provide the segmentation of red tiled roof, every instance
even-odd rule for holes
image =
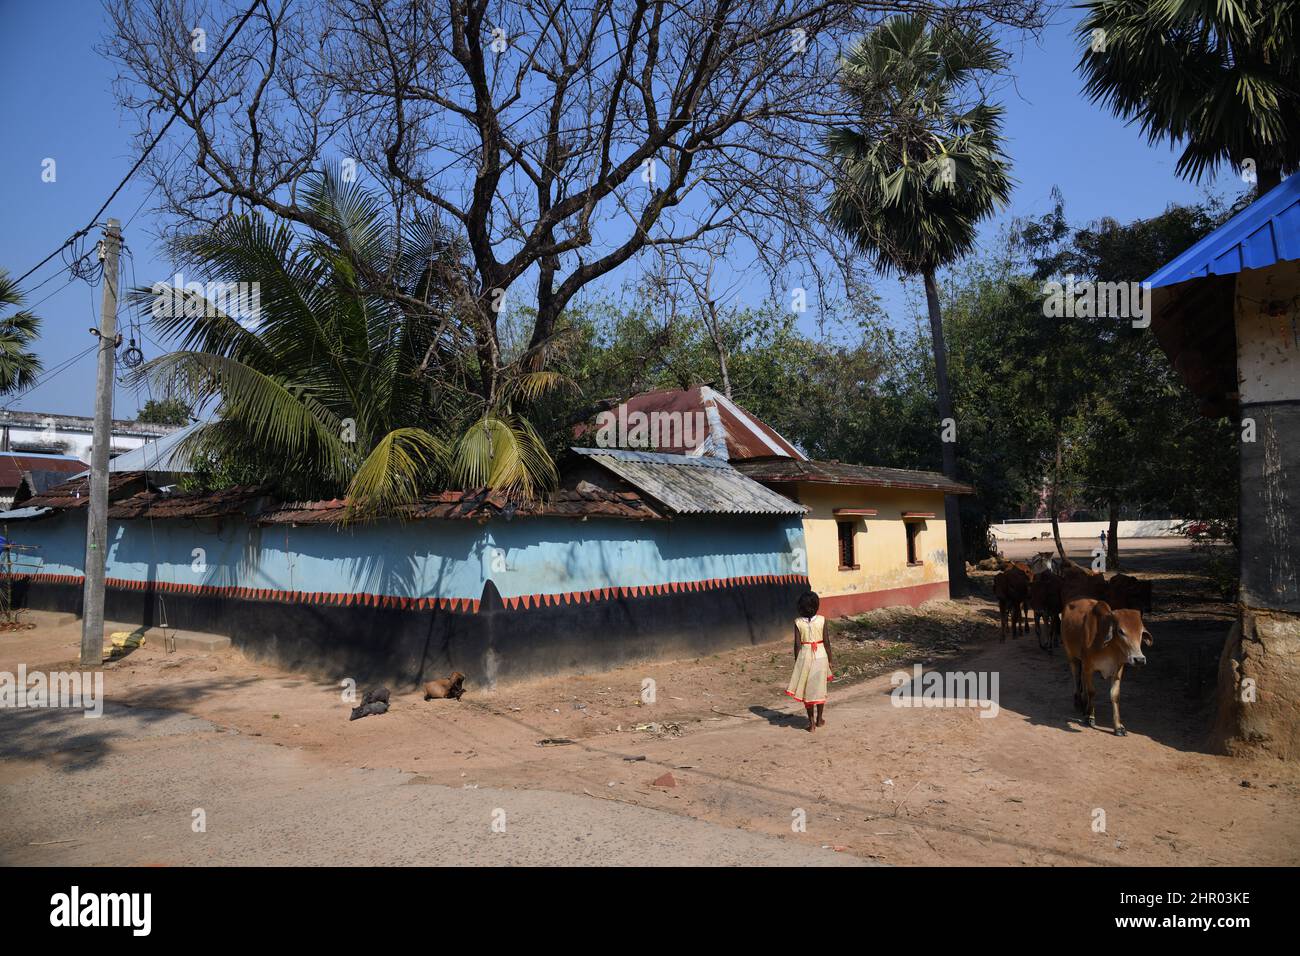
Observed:
[[[969,485],[954,481],[941,473],[848,464],[836,461],[794,460],[782,457],[772,457],[767,459],[735,462],[735,467],[750,478],[768,484],[797,483],[847,485],[938,491],[950,494],[974,494],[974,489]]]
[[[165,494],[149,487],[144,472],[131,472],[109,475],[109,517],[116,519],[155,518],[199,518],[254,514],[260,524],[325,524],[342,522],[346,516],[346,499],[289,503],[270,501],[264,487],[235,487],[209,492]],[[609,489],[583,482],[577,488],[559,489],[534,502],[515,500],[500,492],[447,491],[427,496],[401,513],[411,519],[516,517],[610,517],[637,520],[665,520],[663,516],[635,491]],[[63,510],[87,507],[88,479],[83,477],[65,483],[23,503],[23,507],[41,507]]]
[[[86,507],[88,503],[89,477],[84,476],[67,481],[48,490],[45,494],[34,496],[21,503],[23,507],[46,507],[62,510]],[[126,472],[122,473],[110,473],[108,485],[110,502],[146,491],[148,486],[144,474],[137,472]]]
[[[503,517],[610,517],[639,520],[659,520],[663,517],[634,492],[604,490],[589,485],[581,489],[560,489],[534,502],[514,500],[499,492],[447,491],[428,496],[402,512],[405,517],[416,519],[442,518],[457,519]],[[327,501],[288,503],[268,510],[259,515],[258,522],[268,524],[320,524],[342,522],[348,503],[342,498]]]

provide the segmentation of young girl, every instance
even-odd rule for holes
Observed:
[[[793,674],[786,693],[805,704],[808,718],[808,732],[814,732],[817,727],[825,725],[823,714],[828,681],[834,679],[831,672],[832,660],[830,644],[824,633],[825,618],[817,614],[820,599],[816,593],[806,592],[798,599],[797,608],[799,615],[795,623],[797,630],[794,642],[795,664]]]

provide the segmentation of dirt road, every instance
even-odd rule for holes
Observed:
[[[1065,661],[1041,652],[1032,638],[998,643],[995,607],[978,597],[905,611],[876,612],[836,630],[837,670],[850,678],[832,689],[826,727],[811,736],[781,693],[791,662],[785,643],[490,691],[472,687],[464,700],[424,702],[416,693],[395,694],[390,713],[350,723],[340,688],[232,655],[170,654],[151,644],[105,669],[110,711],[98,721],[52,711],[0,711],[0,852],[9,863],[501,863],[848,863],[1277,865],[1300,863],[1300,774],[1293,765],[1236,761],[1205,752],[1215,660],[1229,611],[1213,601],[1178,550],[1154,548],[1127,556],[1127,569],[1157,577],[1149,667],[1124,681],[1125,739],[1109,734],[1109,705],[1098,705],[1099,729],[1084,728],[1073,715]],[[971,671],[997,677],[997,716],[982,717],[979,708],[896,707],[889,672],[918,658],[943,671]],[[75,623],[0,636],[0,670],[56,668],[76,651]],[[205,811],[206,833],[192,831],[195,809]],[[653,680],[654,703],[642,699],[645,679]],[[668,772],[676,786],[651,785]]]

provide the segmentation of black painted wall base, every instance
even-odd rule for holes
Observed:
[[[439,609],[422,611],[375,607],[344,607],[107,589],[105,619],[154,627],[165,622],[171,628],[229,635],[234,645],[251,656],[292,669],[334,679],[353,678],[360,684],[384,683],[403,690],[458,669],[472,686],[610,668],[639,661],[702,655],[737,646],[762,643],[792,635],[796,598],[807,589],[807,582],[767,583],[507,610],[491,580],[485,585],[478,612]],[[15,581],[14,606],[80,614],[83,591],[79,585]]]

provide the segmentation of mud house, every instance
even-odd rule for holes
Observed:
[[[802,520],[806,552],[803,557],[812,588],[821,595],[824,614],[842,616],[891,605],[918,604],[926,600],[949,597],[944,496],[974,493],[972,488],[935,473],[812,460],[770,426],[710,386],[687,389],[653,391],[634,396],[596,423],[606,427],[604,434],[636,439],[635,426],[646,439],[669,437],[669,444],[658,449],[684,455],[724,457],[740,472],[808,508]],[[672,436],[694,437],[694,441],[672,442]]]
[[[809,585],[800,565],[803,508],[716,459],[601,449],[576,450],[567,464],[565,485],[541,501],[521,504],[492,494],[449,492],[426,498],[399,519],[345,524],[345,501],[278,503],[257,489],[233,489],[205,494],[167,494],[138,472],[111,475],[106,613],[108,620],[225,634],[249,654],[313,673],[411,685],[456,669],[482,684],[668,656],[705,654],[727,647],[786,636],[796,598]],[[86,479],[75,479],[0,516],[9,540],[23,547],[11,584],[16,604],[79,613],[82,599],[86,503]]]
[[[1281,757],[1300,758],[1300,176],[1292,176],[1152,275],[1152,331],[1190,389],[1200,398],[1205,414],[1230,416],[1240,422],[1240,620],[1231,631],[1221,661],[1219,735],[1228,749],[1259,748]]]

